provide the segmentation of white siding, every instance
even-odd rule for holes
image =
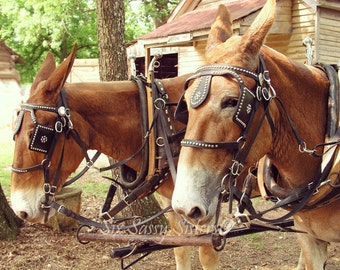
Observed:
[[[199,66],[203,65],[205,60],[204,55],[205,51],[206,41],[195,42],[194,46],[182,47],[179,48],[178,57],[178,75],[181,75],[190,73],[195,72],[195,71]]]
[[[315,14],[315,13],[311,7],[306,4],[301,0],[293,0],[292,13],[292,34],[289,43],[289,47],[286,55],[292,59],[304,63],[307,61],[306,54],[306,48],[303,44],[303,40],[307,37],[311,37],[315,43]],[[315,44],[313,42],[314,52],[315,50]]]
[[[324,8],[319,8],[318,13],[319,17],[317,25],[318,36],[317,43],[317,49],[316,53],[317,57],[316,61],[320,62],[332,64],[337,64],[340,59],[339,38],[340,40],[340,11],[332,10]]]

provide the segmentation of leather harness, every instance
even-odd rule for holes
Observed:
[[[320,182],[316,189],[302,210],[308,210],[330,204],[340,198],[340,179],[339,175],[340,169],[340,158],[339,154],[340,148],[336,146],[339,144],[340,136],[340,125],[339,121],[340,117],[339,112],[339,80],[337,72],[337,67],[324,64],[317,64],[316,66],[326,73],[330,81],[328,105],[327,135],[324,143],[317,146],[312,150],[312,154],[320,156],[317,152],[317,148],[321,147],[325,147],[323,155],[323,168],[330,158],[333,160],[332,165],[326,179]],[[280,176],[268,158],[265,155],[259,162],[257,176],[259,188],[263,198],[276,198],[282,200],[290,196],[294,193],[299,193],[303,188],[288,189],[280,187],[278,183]],[[287,207],[288,210],[292,208]]]
[[[248,130],[259,104],[263,104],[265,110],[257,128],[257,132],[265,118],[268,120],[273,133],[276,131],[268,109],[271,101],[275,99],[283,106],[270,82],[269,74],[263,59],[260,55],[260,64],[256,73],[240,67],[224,65],[213,65],[201,67],[186,83],[186,89],[190,80],[199,78],[199,82],[190,101],[190,106],[197,108],[203,104],[209,92],[212,76],[231,76],[237,80],[241,93],[233,120],[241,127],[242,132],[238,140],[231,142],[208,142],[193,140],[182,140],[181,147],[194,147],[206,149],[227,149],[234,153],[233,161],[221,183],[222,190],[220,196],[220,202],[228,196],[231,211],[233,197],[239,202],[239,208],[242,212],[245,208],[251,213],[252,217],[272,224],[284,220],[302,209],[327,204],[339,198],[339,155],[337,149],[322,170],[308,186],[299,190],[294,198],[289,192],[285,191],[288,195],[277,203],[273,208],[260,213],[255,210],[251,202],[251,185],[253,181],[245,181],[245,185],[242,191],[236,189],[235,180],[243,168],[243,164],[256,137],[248,138]],[[122,166],[124,171],[126,163],[142,152],[144,162],[139,177],[132,181],[123,178],[122,186],[129,190],[129,194],[117,205],[110,209],[114,191],[108,193],[108,197],[103,207],[102,218],[112,221],[112,217],[134,201],[147,195],[156,190],[170,172],[175,178],[175,170],[173,162],[173,156],[178,154],[170,144],[179,140],[177,136],[182,136],[183,132],[175,133],[172,124],[172,120],[168,111],[169,102],[161,82],[155,79],[148,83],[144,77],[132,77],[139,87],[141,100],[143,131],[144,137],[142,145],[131,157],[107,167],[98,169],[102,171],[113,169]],[[41,163],[28,168],[11,168],[16,173],[23,173],[40,169],[44,169],[45,183],[44,188],[46,196],[43,205],[43,209],[55,208],[60,212],[79,221],[87,226],[118,231],[127,230],[132,227],[115,225],[122,220],[114,220],[114,225],[99,223],[80,216],[54,201],[54,197],[63,155],[61,155],[58,167],[51,185],[49,170],[50,159],[59,133],[65,133],[65,140],[72,136],[82,149],[87,161],[87,166],[79,175],[64,184],[69,186],[91,167],[99,155],[98,151],[91,160],[87,155],[85,146],[73,126],[64,91],[62,89],[60,102],[56,108],[29,104],[22,105],[15,130],[15,134],[19,131],[25,111],[29,111],[35,127],[31,141],[29,145],[30,150],[42,152],[47,155]],[[150,173],[148,144],[149,144],[150,129],[154,129],[154,133],[156,145],[155,154],[159,155],[161,159],[166,159],[168,163],[163,168],[164,162],[156,163],[153,167],[154,175],[145,182],[145,177]],[[54,128],[42,126],[38,123],[34,114],[34,110],[43,110],[56,113],[57,119]],[[293,206],[289,214],[277,219],[270,219],[263,218],[263,214],[279,207],[289,207]],[[276,183],[271,164],[267,162],[262,166],[263,170],[258,169],[258,182],[265,178],[269,178],[271,184]],[[175,118],[185,123],[187,122],[187,105],[183,96],[177,106]],[[338,132],[334,127],[334,121],[330,121],[328,131],[331,139],[321,146],[328,145],[333,148],[339,143]],[[147,102],[145,86],[152,88],[152,96],[153,117],[148,119]],[[301,149],[306,152],[310,151],[305,146],[289,116],[287,115],[292,129]],[[241,74],[250,77],[257,83],[255,89],[248,89],[240,75]],[[143,224],[171,209],[169,207],[139,224],[134,224],[133,227]],[[271,197],[268,193],[275,190],[265,184],[259,187],[267,192],[265,196]],[[323,195],[318,197],[314,194],[317,189]],[[331,109],[332,116],[337,109],[334,105]],[[246,139],[251,142],[248,147],[244,147]],[[159,157],[152,156],[156,161]],[[337,95],[331,94],[334,99]],[[310,154],[316,154],[315,150]],[[326,71],[329,67],[324,67]]]
[[[335,200],[339,199],[339,183],[338,178],[339,170],[337,145],[340,143],[339,136],[340,130],[336,131],[332,122],[328,122],[328,133],[333,135],[329,142],[317,146],[317,147],[330,146],[333,150],[332,154],[328,160],[322,164],[319,173],[310,182],[307,186],[292,191],[286,197],[282,198],[275,196],[277,198],[275,206],[265,211],[259,212],[255,210],[251,200],[251,190],[247,184],[241,192],[236,186],[236,180],[243,168],[243,164],[249,152],[261,126],[265,118],[267,118],[273,133],[276,131],[268,109],[271,101],[276,100],[283,109],[286,115],[292,130],[299,145],[299,150],[315,156],[318,155],[316,149],[310,150],[306,148],[306,144],[300,136],[291,118],[287,113],[284,105],[276,94],[275,90],[272,86],[270,80],[269,72],[266,67],[262,55],[259,55],[259,65],[256,73],[240,67],[227,65],[217,64],[200,67],[193,76],[188,79],[185,86],[187,88],[190,80],[199,78],[190,101],[190,106],[196,108],[202,105],[207,98],[210,88],[211,78],[214,76],[231,76],[237,80],[240,88],[240,97],[238,101],[236,112],[233,117],[233,121],[240,126],[242,131],[240,136],[236,141],[222,142],[208,142],[189,139],[184,139],[181,143],[182,147],[191,147],[205,149],[219,149],[223,148],[229,150],[233,155],[232,163],[221,181],[221,187],[220,202],[229,196],[229,212],[232,213],[232,202],[235,198],[239,203],[239,209],[242,214],[246,208],[251,215],[251,218],[256,218],[265,222],[280,222],[292,216],[299,211],[303,209],[309,209],[317,204],[323,205]],[[249,140],[248,135],[248,131],[257,108],[262,103],[264,107],[264,113],[261,118],[253,136]],[[337,97],[332,90],[338,91],[338,82],[334,68],[323,64],[324,69],[329,77],[331,86],[330,98]],[[287,207],[290,209],[289,213],[279,218],[274,219],[270,219],[263,217],[264,214],[280,207]],[[187,106],[183,96],[179,103],[177,113],[178,119],[187,120]],[[247,88],[239,74],[244,75],[254,80],[256,84],[255,88],[251,90]],[[322,188],[328,190],[319,194],[326,194],[316,199],[313,194]],[[335,175],[336,180],[332,182],[327,180],[329,175]],[[330,113],[334,115],[334,113],[337,109],[334,105],[330,107]],[[246,140],[250,142],[244,147]],[[330,182],[328,185],[323,184]],[[259,190],[263,190],[262,186]]]

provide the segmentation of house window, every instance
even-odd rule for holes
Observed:
[[[159,79],[175,77],[178,76],[178,55],[179,54],[176,53],[172,54],[165,54],[158,60],[160,63],[160,67],[155,69],[155,78]],[[145,75],[145,59],[144,57],[140,57],[135,60],[136,66],[136,71],[137,75],[141,73]]]

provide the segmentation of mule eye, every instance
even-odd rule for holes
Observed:
[[[27,130],[27,135],[29,139],[32,139],[34,131],[33,129],[28,131]]]
[[[238,100],[239,99],[233,98],[227,98],[223,100],[222,100],[221,104],[221,108],[224,109],[229,107],[233,107],[237,106]]]

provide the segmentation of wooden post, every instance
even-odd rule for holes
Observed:
[[[123,243],[139,243],[137,242],[146,243],[154,243],[162,245],[183,246],[212,246],[212,235],[190,236],[178,236],[156,235],[151,235],[125,234],[109,233],[105,234],[83,233],[79,233],[78,238],[81,242],[94,241],[108,242]]]

